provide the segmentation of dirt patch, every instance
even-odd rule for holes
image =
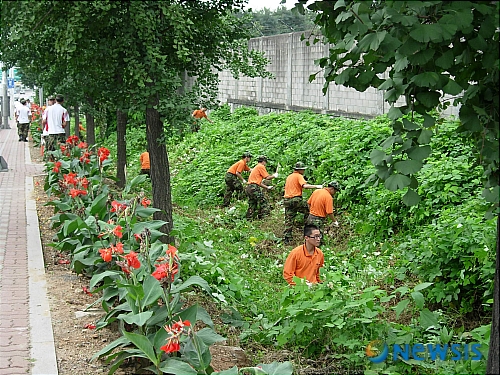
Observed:
[[[64,375],[78,375],[101,374],[109,372],[109,366],[102,361],[91,361],[92,356],[104,347],[120,336],[119,332],[107,327],[101,330],[97,330],[90,328],[104,315],[98,306],[91,306],[98,298],[85,292],[89,285],[89,279],[83,276],[78,276],[69,269],[69,256],[48,245],[52,242],[56,229],[51,228],[50,218],[55,214],[52,206],[43,206],[49,199],[43,189],[45,176],[34,176],[34,189],[33,196],[36,201],[46,273],[47,291],[51,312],[52,323],[59,374]],[[249,361],[244,351],[237,346],[213,345],[211,349],[213,358],[212,363],[213,370],[220,371],[236,366],[249,366]],[[132,374],[147,374],[151,372],[140,372],[140,363],[130,361],[114,373],[119,375]],[[32,163],[43,163],[39,148],[33,147],[30,141],[30,148]],[[215,313],[215,306],[211,306],[211,314]],[[237,344],[234,339],[230,342]]]

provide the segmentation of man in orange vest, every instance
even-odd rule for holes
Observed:
[[[225,176],[226,189],[224,197],[224,201],[223,206],[228,207],[230,203],[231,198],[234,192],[241,195],[244,190],[242,184],[246,184],[246,182],[242,175],[242,171],[248,171],[252,170],[247,165],[250,161],[252,156],[248,151],[242,154],[242,159],[232,165],[228,170]]]
[[[304,223],[309,213],[309,208],[307,202],[303,200],[302,195],[303,189],[320,189],[324,187],[321,185],[312,185],[307,183],[303,176],[306,168],[305,164],[299,161],[295,164],[293,173],[287,177],[284,188],[285,225],[284,234],[284,243],[289,244],[292,239],[292,234],[295,217],[300,213],[302,213],[304,217]]]
[[[309,215],[306,221],[306,225],[316,225],[320,230],[322,237],[323,235],[323,229],[328,216],[336,227],[339,225],[334,216],[333,197],[336,192],[340,190],[340,185],[335,181],[328,184],[325,188],[314,191],[307,202],[309,206]]]
[[[308,285],[316,283],[321,283],[319,269],[324,266],[324,254],[318,247],[322,237],[318,228],[313,225],[306,225],[304,228],[304,243],[301,245],[293,249],[289,254],[285,262],[283,272],[283,276],[290,286],[296,284],[293,280],[294,277],[305,278]]]
[[[195,119],[195,121],[193,125],[193,132],[198,132],[200,129],[200,123],[201,119],[205,118],[206,119],[211,123],[214,123],[208,118],[206,112],[207,110],[208,109],[203,107],[203,108],[196,110],[192,113],[192,115]]]
[[[140,156],[141,170],[141,174],[148,174],[146,175],[150,176],[150,163],[149,152],[145,151],[147,152],[143,152]]]
[[[279,176],[277,172],[272,175],[269,175],[266,169],[267,157],[262,155],[258,159],[258,163],[252,170],[249,176],[247,185],[245,191],[248,197],[248,209],[246,215],[246,219],[253,219],[256,214],[259,220],[270,213],[270,207],[266,197],[265,196],[262,189],[270,190],[274,186],[269,186],[262,183],[265,180],[271,180]]]

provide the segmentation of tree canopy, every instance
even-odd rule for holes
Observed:
[[[1,3],[0,59],[10,66],[20,66],[37,86],[43,86],[47,91],[65,94],[70,105],[80,103],[92,108],[95,102],[125,114],[129,111],[145,112],[147,138],[152,166],[151,171],[154,205],[162,210],[154,216],[166,222],[165,232],[169,232],[172,227],[169,169],[164,139],[164,124],[175,123],[179,117],[187,118],[194,106],[215,103],[219,70],[228,69],[235,75],[270,76],[265,70],[267,61],[260,52],[248,51],[247,42],[249,35],[246,28],[242,27],[244,17],[238,19],[234,14],[243,12],[244,0],[210,0],[199,2],[180,0],[158,1],[90,1],[68,2],[47,0],[34,2],[26,1]],[[118,114],[120,135],[123,139],[126,118]],[[185,85],[185,77],[194,77],[194,83],[190,88]],[[119,147],[118,160],[123,152]]]
[[[434,116],[435,111],[451,104],[459,106],[460,132],[469,139],[475,140],[477,161],[484,169],[483,179],[484,185],[483,195],[491,204],[490,217],[493,212],[498,216],[499,186],[499,17],[500,3],[488,1],[364,1],[340,0],[336,1],[313,1],[306,8],[316,13],[315,22],[322,32],[314,37],[313,43],[322,42],[329,44],[330,54],[317,62],[324,69],[325,93],[331,81],[364,92],[369,86],[385,91],[385,100],[391,104],[388,115],[392,122],[393,133],[371,153],[371,160],[377,170],[370,180],[382,180],[389,190],[405,189],[404,204],[417,205],[421,197],[417,194],[418,183],[415,174],[421,169],[431,152],[430,141],[434,133],[439,131],[440,120]],[[499,300],[495,298],[488,368],[489,373],[499,373]],[[495,296],[499,293],[499,242],[497,236],[497,272],[495,278]],[[299,0],[296,6],[299,11],[304,12],[305,0]]]

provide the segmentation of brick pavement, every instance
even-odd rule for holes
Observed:
[[[46,294],[43,264],[36,207],[30,195],[32,188],[32,176],[43,172],[43,166],[39,164],[31,164],[28,143],[18,142],[17,129],[14,121],[10,121],[11,129],[0,129],[0,153],[8,164],[8,172],[0,172],[0,375],[36,374],[57,375],[57,369],[50,316]]]

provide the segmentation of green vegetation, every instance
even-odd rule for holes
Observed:
[[[491,311],[494,267],[495,220],[484,220],[489,205],[481,196],[481,168],[474,166],[473,146],[456,132],[459,123],[452,119],[438,121],[436,135],[430,144],[435,151],[417,176],[420,180],[419,193],[423,198],[419,205],[408,208],[401,203],[403,192],[365,183],[374,169],[370,161],[370,155],[378,140],[390,132],[390,120],[383,116],[371,121],[335,118],[304,112],[258,116],[254,109],[242,108],[231,114],[226,106],[211,115],[214,124],[207,124],[199,131],[167,145],[171,158],[173,200],[175,207],[173,236],[177,238],[184,274],[202,276],[212,288],[212,294],[220,303],[222,321],[239,329],[241,339],[250,349],[255,344],[276,346],[319,360],[330,357],[345,368],[370,370],[366,373],[431,373],[484,372],[486,361],[418,361],[370,364],[363,351],[370,341],[380,339],[390,344],[479,342],[484,357],[488,350],[489,326],[484,326]],[[341,228],[329,230],[332,236],[324,247],[326,266],[322,274],[325,282],[310,289],[304,284],[290,290],[282,278],[282,267],[290,248],[282,245],[280,239],[283,228],[282,188],[287,174],[298,159],[309,165],[305,177],[312,184],[335,179],[344,187],[334,200]],[[261,221],[248,222],[243,218],[247,205],[246,200],[236,201],[230,209],[220,209],[224,187],[223,176],[227,168],[247,149],[254,155],[265,154],[269,157],[268,172],[280,164],[282,171],[270,196],[274,208],[271,216]],[[128,143],[127,148],[132,157],[129,173],[137,173],[140,150]],[[133,132],[133,143],[140,144],[141,132]],[[294,233],[297,244],[301,242],[300,228]]]

